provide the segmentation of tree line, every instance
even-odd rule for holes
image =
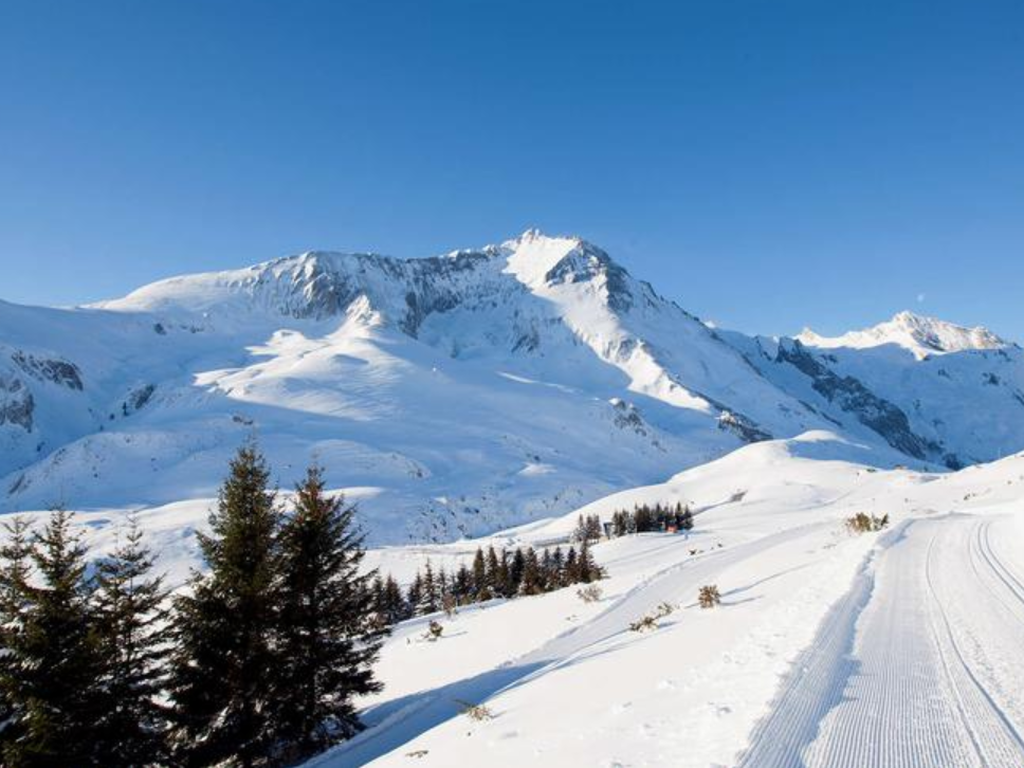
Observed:
[[[632,511],[620,510],[613,513],[609,530],[609,537],[613,538],[637,533],[667,531],[673,529],[677,531],[688,531],[694,528],[694,516],[689,506],[678,503],[674,506],[657,503],[653,506],[645,504],[636,505]]]
[[[56,510],[41,530],[34,531],[24,518],[13,518],[0,553],[0,761],[11,768],[62,766],[111,768],[151,766],[273,766],[294,764],[355,734],[360,728],[353,698],[381,689],[371,670],[386,630],[375,613],[374,573],[360,573],[364,542],[353,521],[354,508],[325,492],[322,468],[311,466],[286,511],[269,483],[268,466],[255,445],[247,444],[236,454],[209,519],[210,533],[196,534],[208,572],[193,572],[186,589],[171,598],[161,576],[153,576],[153,556],[134,517],[111,555],[91,564],[68,511]]]
[[[405,593],[391,575],[375,577],[372,588],[375,610],[383,622],[391,623],[443,610],[450,612],[457,607],[498,598],[511,598],[541,594],[579,583],[589,583],[603,577],[603,570],[594,561],[588,541],[583,540],[578,550],[571,545],[566,552],[559,546],[551,550],[545,547],[539,555],[533,547],[496,550],[492,545],[485,551],[478,547],[470,567],[463,563],[449,574],[443,566],[435,570],[430,561],[419,570]]]

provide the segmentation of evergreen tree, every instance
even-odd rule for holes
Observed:
[[[524,595],[534,595],[542,593],[545,589],[544,579],[535,549],[528,548],[524,557],[524,562],[520,586],[520,593]]]
[[[634,525],[635,531],[639,533],[652,531],[654,528],[654,523],[652,511],[648,506],[644,505],[636,508],[634,514]]]
[[[488,548],[486,555],[486,580],[487,590],[490,597],[496,597],[503,594],[498,556],[493,545]]]
[[[509,565],[509,587],[510,597],[519,593],[525,568],[525,555],[520,547],[516,547]]]
[[[580,551],[577,563],[577,571],[575,581],[586,583],[600,579],[602,574],[600,568],[594,560],[588,541],[584,541],[581,545]]]
[[[511,568],[509,558],[506,550],[502,549],[498,560],[496,577],[495,578],[495,589],[498,595],[505,598],[512,597],[515,593],[512,585]]]
[[[564,568],[562,570],[559,586],[564,587],[579,581],[578,557],[575,547],[570,546],[565,558]]]
[[[385,580],[385,597],[389,620],[389,624],[394,624],[404,620],[410,617],[398,582],[389,574]]]
[[[361,728],[352,699],[381,689],[370,668],[378,654],[382,634],[372,621],[374,615],[370,582],[374,574],[360,574],[363,538],[354,525],[355,507],[345,505],[342,497],[325,494],[322,468],[313,465],[296,491],[295,509],[282,526],[279,537],[280,553],[279,586],[280,613],[278,663],[274,671],[276,729],[288,749],[289,758],[305,757],[357,733]]]
[[[244,445],[230,464],[230,471],[219,492],[217,508],[209,517],[211,534],[198,534],[199,547],[210,570],[209,575],[193,574],[188,592],[175,599],[174,647],[169,688],[175,709],[177,745],[183,764],[200,766],[229,762],[249,768],[271,752],[273,736],[269,720],[273,698],[271,671],[281,662],[273,647],[276,623],[275,548],[280,515],[275,492],[268,487],[269,470],[254,443]]]
[[[0,760],[8,745],[16,740],[21,730],[19,724],[24,708],[17,703],[17,686],[21,678],[20,661],[17,652],[23,642],[27,611],[30,605],[29,594],[29,579],[31,572],[31,550],[28,519],[21,517],[16,517],[2,525],[7,538],[0,548]]]
[[[436,587],[440,597],[440,602],[443,604],[446,598],[451,596],[452,590],[450,580],[445,569],[442,565],[437,572]]]
[[[580,542],[586,539],[588,535],[588,527],[583,515],[579,515],[578,517],[576,526],[570,539],[575,542]]]
[[[92,588],[86,578],[86,549],[71,529],[72,514],[58,509],[51,516],[43,532],[32,537],[31,559],[41,583],[27,586],[22,630],[15,636],[8,637],[15,667],[8,679],[10,701],[19,713],[18,734],[14,740],[5,744],[4,763],[11,768],[26,766],[100,766],[96,746],[101,708],[100,692],[101,662],[89,605]]]
[[[408,615],[412,616],[419,615],[421,611],[421,606],[423,599],[424,588],[423,577],[418,570],[415,576],[407,591],[407,609]]]
[[[124,541],[109,558],[98,564],[95,600],[97,629],[103,666],[102,682],[104,703],[99,744],[101,764],[113,768],[154,765],[164,759],[167,713],[158,700],[165,682],[168,634],[167,592],[162,585],[162,577],[149,577],[153,564],[151,553],[142,543],[142,532],[135,517],[130,516]]]
[[[472,573],[463,562],[454,576],[453,593],[458,603],[463,604],[470,602],[474,599],[473,580]]]
[[[546,590],[554,590],[559,589],[563,585],[565,565],[565,556],[560,546],[557,545],[551,557],[550,565],[547,571],[546,586]]]
[[[372,597],[371,602],[378,621],[385,626],[390,624],[385,606],[385,582],[379,572],[374,576],[370,588]]]
[[[556,572],[556,566],[554,562],[553,556],[549,549],[545,548],[540,558],[540,577],[541,591],[548,591],[551,587],[552,577]]]
[[[482,549],[478,547],[474,556],[472,568],[473,587],[476,601],[483,601],[488,599],[492,596],[490,592],[487,580],[487,574],[486,563]]]
[[[694,520],[692,512],[687,504],[679,516],[678,527],[682,530],[689,531],[693,529],[694,525]]]
[[[438,582],[431,563],[428,558],[425,566],[422,581],[422,595],[418,613],[423,614],[433,613],[440,610],[441,602],[441,595],[438,586]]]
[[[634,534],[638,532],[635,509],[633,515],[623,511],[626,528],[626,534]]]

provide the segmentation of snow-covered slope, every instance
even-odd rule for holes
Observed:
[[[230,454],[249,434],[256,433],[285,487],[314,456],[327,466],[329,483],[359,497],[372,541],[438,540],[485,532],[568,511],[617,489],[650,483],[754,441],[833,428],[864,444],[892,447],[890,463],[969,463],[1020,448],[1024,427],[1021,350],[977,331],[966,334],[984,349],[966,349],[960,335],[937,333],[948,354],[925,358],[894,344],[811,347],[811,340],[754,339],[709,328],[618,266],[603,250],[578,238],[548,237],[532,230],[501,245],[408,261],[370,254],[307,253],[233,271],[179,277],[148,285],[121,299],[76,309],[44,309],[0,303],[0,505],[5,510],[43,508],[58,502],[77,508],[148,507],[211,499]]]
[[[749,338],[735,333],[721,332],[763,375],[831,421],[833,425],[854,434],[863,426],[884,438],[888,444],[909,455],[953,468],[996,459],[1021,449],[1024,432],[1024,352],[1018,345],[1004,341],[982,328],[969,329],[904,312],[874,328],[830,339],[806,331],[795,338]]]
[[[385,689],[359,702],[367,731],[309,762],[308,768],[413,764],[426,766],[611,765],[887,768],[891,766],[1020,765],[1024,759],[1024,673],[1018,659],[1024,609],[1024,454],[949,474],[892,467],[902,456],[886,444],[865,443],[817,430],[784,440],[760,441],[646,487],[622,490],[565,514],[474,540],[385,547],[369,551],[367,562],[407,582],[427,560],[449,569],[472,558],[477,546],[565,545],[579,514],[610,515],[639,503],[690,503],[697,526],[688,534],[639,534],[597,543],[592,553],[607,570],[598,602],[582,602],[573,587],[542,595],[461,607],[455,616],[421,616],[396,626],[376,668]],[[207,499],[145,509],[140,518],[162,569],[176,586],[197,562],[193,533],[205,524]],[[77,516],[95,555],[113,546],[122,510],[104,509]],[[890,516],[891,528],[882,534],[851,535],[843,519],[860,512]],[[707,583],[719,586],[723,605],[708,612],[696,607],[697,590]],[[667,604],[672,609],[651,632],[633,632],[629,625]],[[485,704],[492,717],[477,722],[460,713],[465,704]],[[435,619],[444,625],[440,641],[425,642],[426,623]]]
[[[758,443],[653,486],[615,494],[579,511],[606,517],[635,503],[690,501],[698,511],[691,535],[642,534],[601,542],[592,551],[608,571],[599,603],[584,603],[571,588],[540,596],[464,608],[455,617],[427,616],[401,624],[384,648],[379,668],[386,688],[363,702],[368,731],[309,763],[319,768],[371,765],[572,765],[889,767],[893,766],[1020,765],[1024,757],[1024,678],[1016,650],[1024,617],[1024,550],[1017,543],[1024,528],[1024,455],[950,474],[878,469],[889,461],[877,449],[819,431],[788,440]],[[438,546],[373,552],[374,562],[405,576],[428,559],[448,565],[471,556],[477,541]],[[495,544],[564,542],[577,517],[573,515],[500,535]],[[842,520],[860,511],[891,518],[887,532],[850,535]],[[674,609],[650,632],[630,632],[629,624],[667,603]],[[696,606],[697,590],[715,583],[722,593],[722,607],[704,612]],[[463,702],[484,704],[493,717],[477,722],[459,713]],[[433,618],[445,626],[440,642],[424,642],[425,624]]]

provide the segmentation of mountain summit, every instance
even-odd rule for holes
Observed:
[[[793,339],[756,338],[709,327],[621,267],[602,248],[577,237],[553,237],[531,230],[503,243],[421,259],[313,251],[235,270],[177,277],[145,286],[120,299],[68,311],[0,304],[0,504],[9,509],[43,508],[60,500],[74,506],[139,506],[211,497],[229,456],[239,442],[255,432],[286,487],[313,455],[329,467],[331,483],[358,499],[374,542],[454,538],[560,513],[619,488],[647,484],[750,443],[825,429],[877,448],[882,461],[956,467],[1024,448],[1024,369],[1020,349],[985,332],[903,313],[875,328],[828,340],[806,332]]]
[[[807,345],[825,348],[838,347],[865,348],[892,344],[911,351],[919,360],[931,355],[972,350],[993,350],[1008,347],[1008,343],[983,327],[968,328],[931,317],[917,315],[908,311],[898,312],[891,320],[863,330],[849,332],[838,337],[830,338],[821,336],[806,328],[797,338]]]

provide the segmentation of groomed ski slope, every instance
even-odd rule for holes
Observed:
[[[836,606],[783,685],[771,711],[758,728],[740,765],[773,768],[805,766],[996,766],[1008,768],[1024,765],[1024,667],[1020,659],[1024,627],[1024,586],[1019,555],[1006,545],[1016,536],[1006,517],[946,515],[937,518],[909,520],[888,536],[876,555],[875,567],[859,576],[852,591]]]
[[[309,763],[313,766],[517,766],[530,763],[556,766],[1024,766],[1024,665],[1019,664],[1024,627],[1024,524],[1019,509],[1024,477],[1022,457],[946,476],[873,469],[863,449],[819,433],[794,440],[751,446],[709,465],[682,473],[663,485],[616,494],[583,510],[604,515],[640,500],[690,500],[701,511],[691,537],[656,534],[628,537],[595,546],[595,554],[608,570],[601,603],[585,605],[570,590],[467,609],[452,619],[427,616],[401,625],[385,647],[379,669],[387,689],[365,703],[366,733]],[[410,566],[410,559],[452,562],[473,552],[476,541],[446,547],[376,551],[378,563]],[[570,530],[574,515],[509,533],[496,542],[546,542]],[[849,535],[841,520],[857,511],[891,513],[895,524],[882,534]],[[676,608],[653,633],[630,632],[627,625],[665,601]],[[695,604],[698,587],[716,583],[724,596],[721,608],[703,612]],[[461,714],[463,704],[484,702],[494,717],[478,723]],[[446,625],[443,639],[433,644],[421,639],[429,617]]]

